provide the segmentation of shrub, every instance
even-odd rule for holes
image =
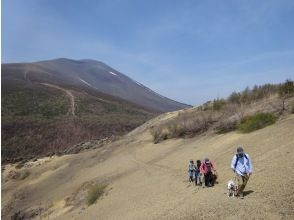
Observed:
[[[282,99],[282,111],[286,110],[285,109],[285,100],[288,98],[292,97],[294,94],[294,82],[292,80],[288,79],[287,78],[286,82],[281,85],[279,89],[279,94]]]
[[[17,165],[16,163],[15,169],[21,169],[24,165],[24,163],[18,163]]]
[[[220,124],[216,126],[215,130],[217,134],[222,134],[235,130],[237,126],[237,121],[235,120],[224,120],[226,121],[222,121],[219,123]]]
[[[239,104],[241,99],[241,94],[236,92],[234,92],[228,97],[228,101],[235,104]]]
[[[30,174],[31,173],[27,170],[25,170],[20,173],[20,178],[18,179],[22,180],[26,179]]]
[[[25,170],[17,171],[10,171],[9,175],[8,177],[12,179],[19,180],[23,180],[27,178],[31,173],[26,169]]]
[[[214,99],[212,108],[214,109],[212,110],[218,111],[222,109],[226,104],[226,101],[223,99],[221,99],[217,98],[219,99]]]
[[[240,132],[244,133],[248,133],[265,127],[269,125],[274,124],[277,119],[277,117],[270,113],[258,113],[258,114],[244,118],[237,127]]]
[[[88,191],[87,200],[88,207],[89,206],[95,203],[97,200],[98,199],[104,194],[104,191],[107,185],[103,184],[95,184],[97,185],[93,185]]]
[[[207,102],[202,105],[202,109],[203,111],[212,110],[213,108],[213,103],[210,101]]]
[[[185,134],[185,129],[181,126],[180,126],[175,123],[171,123],[168,127],[168,134],[169,132],[168,137],[170,138],[174,138],[183,137]]]
[[[150,132],[153,137],[153,143],[156,144],[160,142],[162,129],[160,128],[152,128],[150,131]]]

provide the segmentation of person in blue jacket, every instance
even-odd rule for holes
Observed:
[[[194,177],[195,168],[194,161],[192,160],[190,160],[188,167],[189,181],[189,182],[193,182],[194,181],[193,177]]]
[[[231,167],[233,171],[236,175],[236,178],[238,183],[237,196],[238,196],[243,199],[244,197],[243,192],[251,174],[252,174],[253,169],[251,160],[249,155],[245,153],[242,147],[238,147],[237,150],[237,154],[233,156],[233,158],[231,162]]]

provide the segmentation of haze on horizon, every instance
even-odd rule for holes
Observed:
[[[243,90],[247,86],[258,84],[283,82],[287,78],[294,78],[294,1],[288,0],[232,1],[234,0],[213,1],[189,0],[185,1],[165,0],[160,1],[126,0],[115,0],[111,1],[103,0],[74,1],[66,0],[2,0],[2,63],[15,62],[28,62],[66,57],[72,59],[93,59],[101,61],[165,96],[184,103],[196,105],[217,97],[227,97],[231,92]]]

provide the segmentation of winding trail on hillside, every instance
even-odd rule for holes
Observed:
[[[71,91],[56,85],[51,84],[47,83],[40,83],[40,84],[50,87],[55,88],[59,90],[61,90],[66,93],[66,94],[69,98],[71,103],[70,111],[69,109],[70,115],[71,113],[74,117],[75,115],[75,98]]]
[[[31,81],[28,76],[29,71],[31,71],[31,67],[27,67],[27,68],[24,73],[24,80],[28,82],[29,83],[31,83]]]

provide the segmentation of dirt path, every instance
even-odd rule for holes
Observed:
[[[45,83],[40,83],[40,84],[54,88],[61,90],[66,93],[67,96],[69,97],[71,105],[69,112],[71,115],[75,116],[75,98],[71,91],[56,85]]]
[[[30,80],[28,75],[29,71],[31,71],[32,70],[30,66],[27,66],[27,67],[24,73],[24,80],[28,82],[30,84],[31,84],[31,80]]]

